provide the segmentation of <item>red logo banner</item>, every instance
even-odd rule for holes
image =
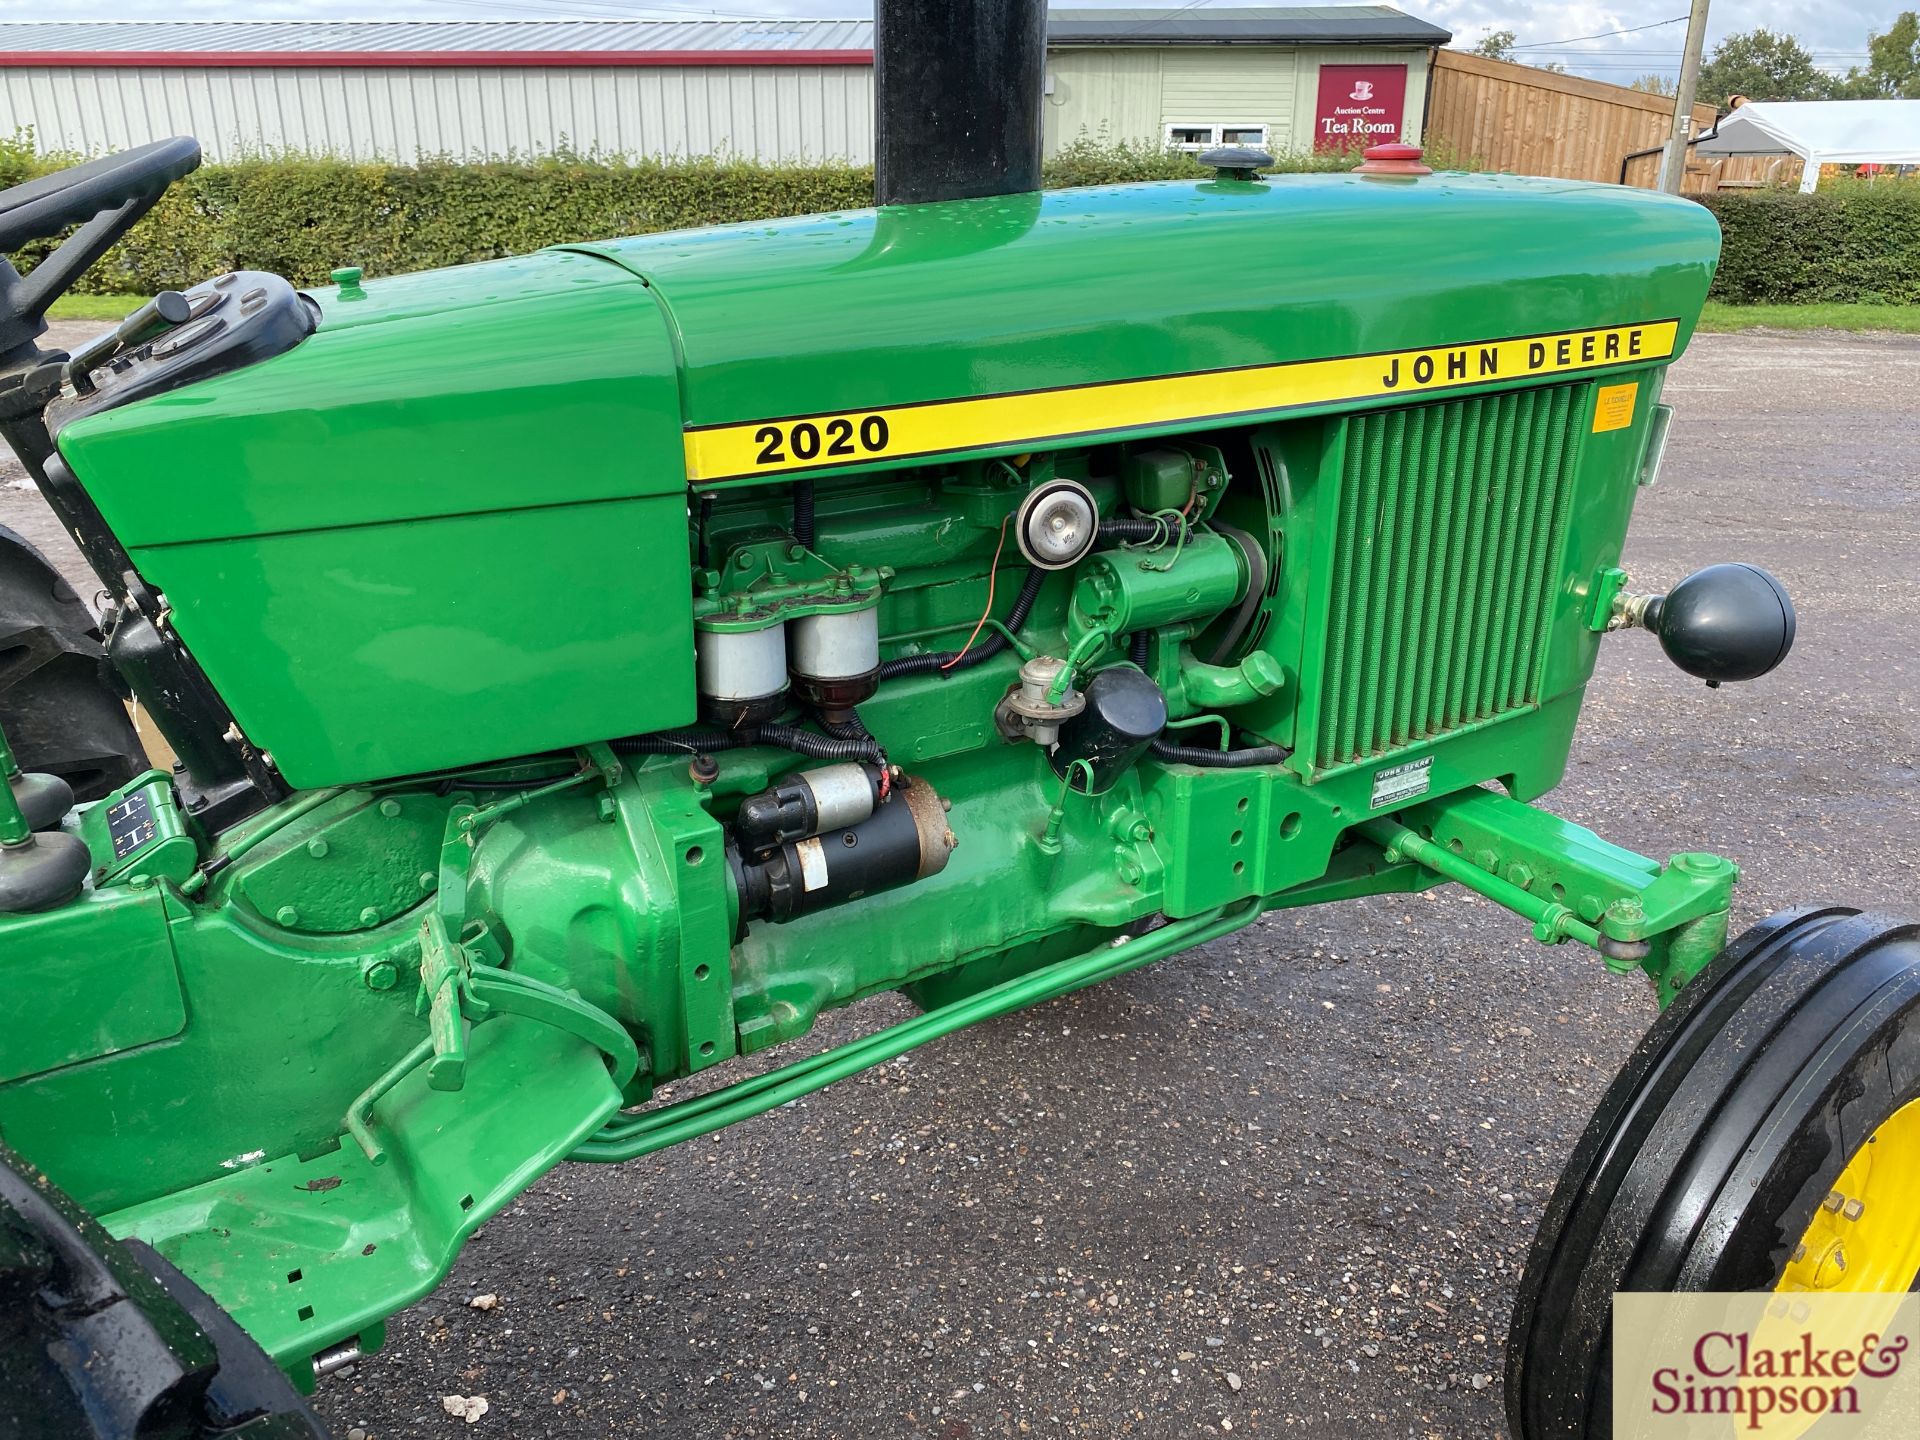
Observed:
[[[1399,140],[1403,122],[1407,77],[1406,65],[1348,65],[1322,65],[1319,74],[1313,147],[1318,150],[1342,150]]]

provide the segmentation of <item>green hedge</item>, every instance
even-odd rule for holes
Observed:
[[[1920,183],[1901,181],[1866,182],[1844,179],[1830,183],[1810,196],[1783,190],[1730,191],[1699,197],[1720,222],[1724,239],[1721,266],[1711,292],[1714,298],[1733,303],[1847,303],[1920,304]]]
[[[352,262],[375,276],[450,265],[527,252],[550,244],[858,207],[872,204],[873,169],[843,164],[778,165],[716,160],[608,162],[570,158],[470,163],[440,160],[404,165],[289,156],[206,165],[182,181],[77,287],[87,293],[150,293],[235,267],[284,273],[298,284],[324,283],[333,267]],[[1046,166],[1049,187],[1208,175],[1188,154],[1085,140],[1067,147]],[[0,187],[73,163],[76,156],[37,156],[28,133],[0,143]],[[1354,163],[1344,155],[1281,157],[1279,170],[1339,170]]]

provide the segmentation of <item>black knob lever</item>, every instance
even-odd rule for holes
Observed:
[[[66,378],[80,395],[93,392],[91,373],[121,353],[149,343],[187,320],[191,312],[190,302],[179,291],[167,290],[160,293],[127,316],[115,329],[96,338],[72,356],[66,368]]]

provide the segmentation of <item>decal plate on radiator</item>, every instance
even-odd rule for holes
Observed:
[[[1376,810],[1397,808],[1428,793],[1431,782],[1432,755],[1421,759],[1384,768],[1374,774],[1371,795],[1371,809]]]
[[[1277,414],[1291,410],[1426,395],[1663,360],[1674,354],[1680,322],[1667,319],[1618,326],[1464,342],[1416,349],[1234,368],[902,405],[782,417],[687,429],[684,439],[687,475],[696,484],[828,470],[883,461],[998,448],[1041,448],[1089,436]]]

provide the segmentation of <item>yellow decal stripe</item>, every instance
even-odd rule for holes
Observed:
[[[1174,423],[1441,391],[1664,359],[1673,354],[1679,322],[1663,321],[1378,354],[1169,376],[1114,383],[723,425],[685,432],[687,475],[698,484],[991,447],[1043,445],[1053,440]]]

